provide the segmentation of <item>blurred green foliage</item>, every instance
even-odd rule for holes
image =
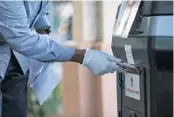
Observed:
[[[52,93],[47,101],[42,105],[39,104],[36,97],[35,96],[30,88],[29,87],[28,94],[28,103],[29,117],[58,117],[56,116],[58,112],[58,110],[61,106],[62,108],[62,96],[61,85],[60,83]]]

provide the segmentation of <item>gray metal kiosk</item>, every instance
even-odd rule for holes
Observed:
[[[128,61],[127,57],[126,48],[129,48],[136,67],[141,71],[138,73],[121,73],[117,74],[117,83],[118,117],[173,117],[173,1],[142,1],[138,11],[137,15],[130,32],[128,38],[120,38],[114,35],[113,34],[112,41],[112,50],[115,56],[120,58],[125,61]],[[134,78],[131,78],[131,75],[134,75]]]

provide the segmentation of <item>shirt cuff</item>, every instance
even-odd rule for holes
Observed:
[[[48,27],[51,28],[51,25],[48,19],[48,16],[46,15],[44,15],[38,19],[34,26],[36,30],[37,29]]]
[[[55,45],[55,51],[56,49],[55,54],[57,55],[58,59],[57,61],[60,62],[66,62],[70,61],[70,60],[73,56],[75,53],[75,48],[65,46],[61,45],[57,45],[56,47]]]

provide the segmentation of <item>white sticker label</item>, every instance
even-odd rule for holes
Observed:
[[[134,61],[132,53],[131,45],[125,45],[125,49],[127,61],[129,64],[135,64]]]
[[[125,73],[125,95],[127,96],[135,99],[140,100],[140,88],[139,75],[134,74],[130,73]]]

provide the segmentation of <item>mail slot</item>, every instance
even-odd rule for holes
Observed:
[[[173,55],[173,9],[172,7],[173,1],[142,1],[137,14],[136,19],[134,22],[130,32],[128,38],[122,38],[117,36],[113,34],[112,39],[112,49],[114,56],[118,57],[127,62],[133,61],[134,65],[139,69],[140,73],[127,71],[126,73],[118,73],[116,79],[117,77],[117,102],[118,106],[117,110],[118,114],[118,117],[173,117]],[[138,31],[142,33],[134,33]]]

